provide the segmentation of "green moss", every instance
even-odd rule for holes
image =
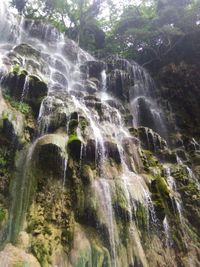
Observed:
[[[71,136],[70,134],[67,145],[69,146],[71,144],[75,142],[80,143],[81,143],[80,139],[78,138],[76,134],[72,134]]]
[[[19,102],[15,100],[10,96],[8,95],[4,95],[4,98],[9,102],[11,106],[22,113],[26,115],[31,113],[31,107],[27,104],[23,102]]]
[[[88,165],[84,165],[82,168],[81,178],[84,183],[87,184],[91,184],[94,179],[94,175],[92,170],[90,166]]]
[[[86,128],[88,125],[88,123],[85,118],[80,118],[79,124],[80,124],[81,131],[84,132]]]
[[[114,198],[114,205],[115,213],[117,218],[125,223],[129,222],[130,218],[128,208],[127,210],[128,204],[127,199],[125,194],[123,186],[120,184],[116,182]]]
[[[160,166],[158,159],[148,150],[141,150],[141,155],[142,153],[141,157],[144,165],[145,170],[148,171],[149,171],[150,168],[154,168],[157,167],[161,168],[161,164]]]
[[[16,65],[12,66],[11,72],[16,73],[14,74],[19,74],[20,72],[20,65],[18,64],[14,64]]]
[[[72,119],[71,121],[70,119],[69,126],[69,135],[75,135],[76,133],[77,128],[79,123],[78,120],[74,119]]]
[[[74,214],[73,212],[69,212],[69,214],[67,214],[65,222],[63,225],[61,236],[61,242],[63,246],[66,253],[69,253],[72,247],[74,236],[74,229],[75,225]]]
[[[93,242],[92,247],[92,266],[99,267],[105,266],[107,267],[111,267],[111,261],[109,253],[106,249],[102,248],[101,248],[95,244]]]
[[[157,181],[157,187],[159,191],[162,195],[166,195],[168,196],[170,192],[170,189],[164,177],[162,177],[158,176]]]
[[[32,252],[38,260],[42,267],[49,267],[50,262],[51,264],[50,258],[51,254],[50,249],[48,245],[44,240],[40,238],[41,239],[35,239],[32,244],[31,249]]]
[[[32,83],[34,81],[35,82],[39,82],[40,80],[41,79],[34,75],[29,75],[29,79]]]
[[[21,69],[21,74],[26,76],[27,74],[28,76],[28,72],[27,71],[23,69],[22,71]]]
[[[170,207],[168,206],[168,202],[170,198],[169,196],[170,194],[170,189],[166,181],[165,182],[165,178],[158,175],[153,181],[152,180],[151,187],[152,197],[157,215],[159,219],[163,220],[166,214],[169,213]]]
[[[136,212],[135,217],[136,215],[136,221],[139,228],[142,232],[142,233],[146,231],[145,230],[149,229],[148,228],[148,214],[146,206],[145,208],[140,202],[137,206]]]
[[[78,120],[74,119],[70,121],[69,124],[69,128],[77,128],[78,126]]]

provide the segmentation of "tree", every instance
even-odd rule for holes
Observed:
[[[176,48],[179,43],[183,41],[185,36],[195,31],[199,31],[199,23],[198,18],[200,18],[199,0],[159,0],[149,1],[145,0],[138,4],[128,4],[123,6],[123,11],[119,17],[115,22],[113,29],[109,33],[109,40],[107,37],[107,48],[108,52],[111,52],[114,46],[115,51],[125,57],[138,60],[144,64],[157,60],[162,61]]]
[[[100,12],[101,6],[103,0],[93,0],[92,2],[89,0],[38,0],[38,8],[31,9],[31,1],[30,1],[25,13],[26,16],[30,17],[30,15],[38,18],[42,18],[49,21],[61,31],[67,33],[68,37],[74,40],[82,47],[86,49],[91,48],[91,44],[94,47],[102,47],[104,43],[105,35],[103,31],[100,27],[98,23],[97,17]]]

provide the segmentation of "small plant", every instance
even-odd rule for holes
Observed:
[[[12,68],[12,72],[15,73],[17,73],[17,75],[20,71],[20,65],[19,64],[15,64]]]
[[[31,112],[31,108],[28,104],[23,102],[19,102],[15,100],[10,96],[8,95],[6,95],[4,96],[7,101],[9,102],[12,107],[16,109],[22,113],[26,115],[30,113]]]
[[[7,149],[5,148],[0,148],[0,168],[6,168],[7,164],[8,166],[8,161],[9,153]]]

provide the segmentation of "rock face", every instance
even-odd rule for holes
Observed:
[[[183,134],[188,135],[194,136],[199,136],[199,117],[200,113],[199,106],[200,95],[199,90],[199,73],[198,71],[199,67],[198,63],[194,64],[181,62],[173,65],[173,63],[163,67],[159,74],[159,80],[163,87],[162,94],[165,101],[168,101],[171,108],[171,117],[173,115],[176,126],[179,127]]]
[[[199,179],[200,171],[200,147],[197,128],[188,130],[189,118],[199,112],[196,98],[198,82],[189,94],[191,113],[188,114],[188,105],[175,104],[183,98],[181,88],[172,95],[181,66],[175,68],[175,78],[171,81],[171,68],[164,69],[160,75],[163,86],[157,89],[148,72],[136,64],[123,59],[113,58],[103,62],[96,60],[82,50],[72,41],[65,39],[52,27],[40,21],[25,20],[21,37],[23,43],[1,52],[2,61],[0,107],[0,238],[2,251],[0,253],[0,266],[15,267],[19,266],[100,267],[148,267],[163,266],[178,267],[199,266],[200,191]],[[182,117],[185,124],[178,123],[178,118],[183,113],[188,115]],[[170,104],[172,109],[170,114],[169,109]]]

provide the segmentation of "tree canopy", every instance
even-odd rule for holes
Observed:
[[[11,4],[16,7],[18,11],[28,17],[45,19],[52,23],[61,31],[65,33],[68,37],[73,39],[79,43],[79,45],[85,49],[104,55],[111,53],[118,54],[130,59],[140,59],[144,64],[156,59],[161,60],[169,54],[185,36],[194,32],[199,32],[200,28],[200,0],[145,0],[141,1],[137,0],[126,1],[104,0],[35,0],[33,5],[32,0],[12,0]]]

